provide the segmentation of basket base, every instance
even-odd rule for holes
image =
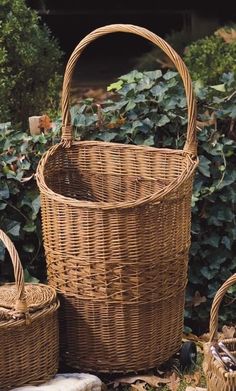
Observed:
[[[61,305],[60,309],[61,335],[61,357],[68,366],[84,371],[99,372],[103,373],[128,372],[134,372],[146,370],[156,367],[166,361],[180,349],[182,337],[184,302],[184,290],[178,294],[166,300],[157,303],[124,305],[90,301],[64,295],[60,295]]]
[[[53,306],[50,312],[50,308],[47,313],[33,320],[31,324],[27,325],[23,324],[19,325],[12,323],[10,328],[1,328],[0,333],[0,390],[3,391],[18,387],[29,385],[39,385],[53,378],[58,369],[58,364],[59,350],[58,346],[59,338],[57,313]]]

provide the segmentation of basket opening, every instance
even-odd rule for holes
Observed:
[[[66,149],[61,146],[56,149],[56,152],[50,155],[47,160],[44,169],[45,182],[49,189],[58,194],[78,200],[97,202],[118,202],[133,201],[150,195],[161,190],[178,178],[187,167],[187,163],[183,156],[182,151],[168,150],[141,147],[118,144],[98,142],[78,142],[73,144],[71,148]]]

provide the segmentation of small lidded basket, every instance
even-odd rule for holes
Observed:
[[[9,252],[14,269],[15,283],[7,283],[0,286],[0,387],[1,391],[25,385],[38,385],[52,378],[56,373],[58,369],[59,345],[59,335],[57,313],[59,305],[56,295],[56,291],[52,288],[46,285],[40,284],[25,284],[24,281],[23,269],[17,252],[13,244],[7,235],[0,229],[0,238]]]
[[[219,341],[217,329],[218,329],[218,314],[220,305],[225,294],[230,287],[236,283],[236,272],[223,284],[217,292],[213,301],[210,316],[210,337],[209,342],[204,345],[204,359],[203,368],[206,376],[207,384],[207,391],[236,391],[236,338],[224,339]]]

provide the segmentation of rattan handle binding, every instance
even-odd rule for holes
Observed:
[[[16,313],[21,314],[28,314],[28,309],[25,297],[24,282],[24,278],[23,269],[20,261],[19,256],[14,245],[8,236],[0,229],[0,239],[4,244],[10,255],[13,266],[16,285],[17,291],[17,297],[14,309],[15,309]]]
[[[210,342],[217,341],[218,339],[218,314],[220,305],[224,296],[227,291],[232,285],[236,284],[236,273],[235,273],[223,284],[217,292],[214,298],[211,309],[210,318]]]
[[[147,39],[164,51],[174,64],[180,75],[183,81],[187,100],[188,112],[188,117],[187,136],[184,150],[196,157],[197,151],[196,124],[196,105],[190,76],[185,64],[180,57],[165,40],[148,30],[138,26],[126,24],[113,24],[96,29],[82,39],[73,52],[67,64],[64,77],[62,96],[62,143],[66,146],[70,145],[73,139],[71,121],[69,109],[70,83],[71,84],[73,72],[77,61],[85,48],[92,42],[103,35],[118,32],[132,33]]]

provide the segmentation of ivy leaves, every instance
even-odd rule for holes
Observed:
[[[0,226],[12,239],[15,242],[24,266],[34,273],[40,268],[42,256],[41,235],[40,218],[39,214],[40,208],[40,202],[39,193],[34,178],[34,174],[39,160],[45,150],[52,144],[55,134],[46,135],[42,134],[41,135],[32,137],[27,133],[20,131],[16,131],[12,129],[10,123],[0,124]],[[5,247],[0,242],[0,263],[5,259]],[[39,274],[43,275],[45,271],[41,270]]]
[[[169,71],[163,74],[161,70],[141,72],[135,70],[125,75],[121,76],[117,82],[111,84],[107,89],[113,92],[113,99],[109,99],[103,103],[99,110],[92,100],[86,100],[82,102],[79,107],[73,107],[71,111],[74,126],[76,127],[77,135],[82,139],[89,139],[106,140],[118,142],[162,146],[169,146],[171,142],[166,136],[167,130],[174,135],[176,127],[179,126],[180,130],[182,126],[186,125],[186,100],[184,94],[183,89],[176,72]],[[182,146],[184,135],[182,130],[182,138],[180,137],[176,143]]]

